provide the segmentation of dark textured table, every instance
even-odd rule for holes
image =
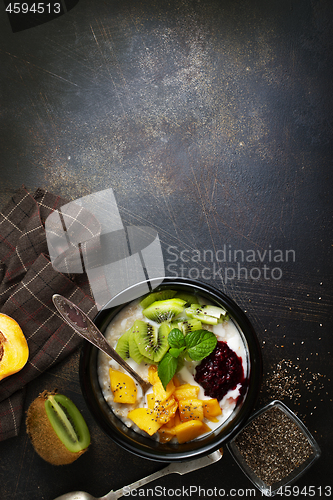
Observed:
[[[0,24],[1,130],[0,141],[1,155],[0,202],[4,204],[23,183],[31,191],[40,186],[71,200],[107,188],[113,188],[124,224],[147,225],[159,231],[168,275],[198,278],[224,291],[246,311],[255,328],[262,348],[265,375],[257,408],[275,398],[283,400],[300,417],[317,440],[323,453],[320,460],[297,483],[290,497],[329,497],[332,480],[332,324],[332,66],[332,3],[328,0],[249,1],[199,0],[166,1],[110,0],[80,0],[75,7],[53,21],[13,33],[3,5]],[[34,453],[22,423],[19,437],[0,443],[0,500],[50,500],[65,492],[80,489],[99,496],[161,468],[161,464],[139,458],[119,448],[102,433],[90,415],[79,389],[77,353],[27,386],[26,406],[44,389],[56,387],[74,400],[81,410],[91,429],[92,447],[73,465],[58,468],[47,464]],[[225,489],[225,496],[250,497],[252,486],[226,450],[222,462],[187,476],[168,476],[153,484],[167,490],[145,491],[150,498],[184,486],[183,497],[208,498],[214,488]]]

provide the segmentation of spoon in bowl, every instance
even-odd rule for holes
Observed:
[[[88,493],[79,491],[68,493],[56,498],[55,500],[115,500],[123,496],[127,496],[134,490],[148,483],[168,474],[175,473],[182,475],[212,464],[221,459],[223,454],[223,448],[201,458],[186,462],[175,462],[170,464],[161,470],[154,473],[127,486],[116,491],[111,491],[102,497],[96,498]]]
[[[142,379],[138,373],[127,363],[123,359],[110,345],[97,327],[89,317],[75,304],[66,298],[58,294],[54,294],[52,298],[54,304],[57,310],[65,321],[75,330],[75,332],[113,359],[133,377],[140,385],[144,394],[152,387],[151,384]]]

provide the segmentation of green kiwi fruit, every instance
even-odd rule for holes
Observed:
[[[143,362],[145,363],[152,364],[153,360],[150,359],[141,353],[135,339],[135,324],[134,324],[131,330],[130,335],[128,340],[129,344],[129,355],[135,362],[139,364]]]
[[[26,422],[27,432],[35,450],[44,460],[54,465],[63,465],[72,463],[86,451],[90,443],[90,434],[87,426],[80,412],[71,400],[63,395],[54,392],[43,391],[31,404],[27,412]]]
[[[135,341],[140,352],[144,357],[154,362],[158,363],[162,358],[167,351],[169,347],[167,336],[164,331],[160,332],[158,328],[155,326],[140,320],[137,320],[134,324],[133,328]]]
[[[121,337],[118,339],[117,344],[115,349],[118,354],[125,360],[130,357],[129,344],[129,339],[132,332],[132,328],[131,328],[124,333],[123,333]]]
[[[173,327],[170,322],[165,321],[161,323],[159,327],[159,334],[165,336],[167,339],[170,332],[174,326]]]
[[[172,298],[176,295],[177,292],[173,290],[161,290],[163,291],[152,292],[145,296],[140,302],[141,307],[144,309],[154,302],[159,300],[163,300],[167,299]]]
[[[143,310],[143,315],[149,319],[156,322],[161,323],[165,321],[171,321],[173,317],[179,315],[184,309],[184,305],[187,303],[184,300],[176,298],[172,298],[166,300],[156,301],[151,304]]]
[[[193,319],[196,319],[200,321],[205,324],[216,325],[220,320],[222,316],[222,318],[226,315],[227,311],[223,308],[211,305],[192,304],[192,305],[184,310],[187,316]]]
[[[175,298],[179,298],[186,301],[186,302],[185,306],[189,306],[192,304],[197,304],[198,300],[198,299],[195,295],[186,293],[187,292],[178,292],[175,296]]]
[[[182,331],[184,335],[187,335],[189,332],[202,329],[202,325],[200,320],[193,318],[185,320],[183,320],[176,322],[172,323],[173,327],[174,328],[178,328]]]

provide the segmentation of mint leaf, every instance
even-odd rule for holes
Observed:
[[[172,356],[169,352],[167,352],[159,363],[158,366],[158,375],[161,381],[164,388],[165,390],[167,385],[171,380],[175,374],[177,369],[177,365],[178,363],[177,358]]]
[[[179,348],[170,348],[168,352],[169,352],[169,354],[175,358],[178,358],[180,354],[184,351],[185,347],[186,346]]]
[[[217,338],[213,333],[206,330],[197,330],[187,334],[185,338],[186,345],[187,349],[187,353],[191,359],[195,361],[199,361],[203,359],[209,355],[213,351],[216,346],[217,342]]]
[[[170,346],[170,347],[178,349],[186,346],[184,334],[177,328],[173,328],[170,332],[168,336],[168,342]]]

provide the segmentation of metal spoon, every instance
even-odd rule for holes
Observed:
[[[139,383],[144,394],[151,388],[151,384],[142,379],[133,369],[130,365],[128,365],[118,353],[111,347],[97,327],[89,317],[75,304],[66,298],[58,294],[54,294],[52,298],[54,304],[57,310],[65,321],[80,335],[117,362],[121,366]]]
[[[168,474],[174,473],[182,475],[212,464],[222,458],[223,452],[222,448],[213,453],[202,458],[186,462],[179,462],[171,464],[161,470],[154,473],[127,486],[116,491],[111,491],[102,497],[96,498],[88,493],[79,491],[68,493],[56,498],[55,500],[114,500],[126,494],[127,497],[133,489],[134,490],[148,483]]]

